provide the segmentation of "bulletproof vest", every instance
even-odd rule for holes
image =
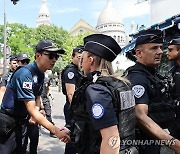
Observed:
[[[121,139],[122,140],[133,140],[135,137],[135,102],[133,92],[132,92],[130,87],[126,84],[123,82],[115,78],[111,77],[99,77],[95,83],[104,85],[105,86],[109,89],[112,94],[113,104],[114,109],[118,120],[118,126]],[[99,149],[101,142],[101,136],[99,131],[94,131],[94,130],[87,113],[86,112],[86,107],[84,102],[85,98],[85,94],[86,88],[91,84],[95,84],[91,81],[87,81],[87,78],[86,81],[80,88],[76,90],[73,97],[72,106],[71,106],[74,112],[74,118],[75,116],[76,126],[77,124],[79,129],[75,129],[75,131],[78,135],[77,134],[81,146],[84,145],[84,148],[79,148],[81,149],[85,149],[89,148],[89,151],[93,149],[92,154],[96,153],[99,154]],[[86,138],[86,139],[82,141],[79,137],[85,138]],[[84,153],[86,151],[80,150],[80,153]],[[92,135],[87,139],[86,137],[90,134]]]
[[[180,70],[178,71],[175,70],[173,73],[173,78],[174,84],[173,91],[174,95],[174,99],[176,99],[180,101],[180,85],[179,87],[180,83]]]
[[[156,90],[156,95],[152,98],[148,98],[150,99],[148,107],[148,116],[160,126],[163,128],[168,128],[170,123],[174,120],[175,116],[175,110],[174,112],[173,102],[170,96],[169,91],[169,86],[167,82],[163,82],[166,81],[162,79],[165,79],[159,74],[157,74],[154,76],[146,70],[143,68],[135,65],[127,69],[126,72],[128,74],[135,73],[139,73],[144,75],[149,79],[150,83],[154,86]]]
[[[3,107],[6,112],[13,115],[17,116],[26,117],[28,113],[26,109],[25,105],[22,101],[18,100],[17,96],[16,91],[14,91],[9,85],[6,90],[7,91],[4,96],[3,99]],[[36,97],[37,97],[42,89],[40,88],[42,88],[42,84],[43,80],[39,80],[41,79],[36,78],[36,69],[33,67],[28,66],[30,65],[27,65],[22,67],[25,67],[30,71],[32,75],[34,80],[32,86],[33,92],[35,96]],[[15,72],[21,68],[21,66],[20,65],[12,75],[11,78],[12,78]],[[15,102],[12,102],[13,101]]]
[[[61,79],[62,91],[65,96],[66,94],[66,90],[64,78],[63,76],[65,71],[66,71],[66,69],[75,67],[74,66],[74,65],[70,63],[69,65],[68,65],[62,70],[61,75]]]

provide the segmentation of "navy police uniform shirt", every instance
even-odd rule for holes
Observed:
[[[78,82],[78,80],[79,80],[81,76],[80,71],[79,71],[77,66],[72,63],[70,64],[74,66],[73,67],[69,67],[64,71],[63,78],[64,83],[66,83],[73,84],[77,86]]]
[[[132,85],[132,89],[134,92],[135,100],[136,104],[146,104],[148,105],[150,103],[151,99],[155,97],[156,95],[156,90],[154,86],[155,85],[152,85],[149,79],[142,73],[137,72],[133,72],[129,74],[127,75],[129,76],[127,76],[130,81]],[[142,68],[146,70],[153,75],[155,75],[156,72],[154,68],[151,68],[144,65],[138,62],[134,65],[137,67],[138,67]]]
[[[13,112],[13,114],[20,116],[26,116],[27,114],[27,109],[26,109],[24,101],[33,101],[37,98],[36,97],[41,95],[43,82],[44,80],[44,73],[41,73],[37,66],[37,65],[34,61],[33,63],[28,65],[30,67],[34,70],[34,75],[32,75],[32,74],[28,68],[24,67],[22,67],[15,72],[12,77],[8,85],[2,101],[2,108],[8,111]],[[38,89],[36,88],[39,87]]]
[[[88,113],[95,130],[99,130],[103,128],[105,128],[119,124],[113,107],[112,98],[111,92],[108,89],[108,88],[102,85],[98,84],[92,84],[87,87],[85,95],[86,101],[85,99],[86,106],[86,110]]]
[[[9,72],[3,75],[0,82],[0,87],[3,86],[7,86],[8,83],[11,77],[11,76],[13,73],[14,72],[10,71]]]

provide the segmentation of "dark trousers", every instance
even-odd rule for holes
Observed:
[[[42,97],[42,102],[44,107],[45,115],[46,113],[46,118],[49,122],[54,123],[52,121],[51,110],[50,99],[47,97]]]
[[[7,136],[0,137],[0,154],[26,154],[26,147],[25,142],[27,135],[26,136],[27,130],[27,122],[29,121],[25,120],[21,121],[23,122],[19,122],[19,124],[15,127],[14,131]]]
[[[26,148],[27,150],[28,141],[28,137],[30,141],[29,146],[29,153],[32,154],[37,154],[37,150],[39,139],[39,127],[36,123],[36,125],[32,124],[28,124],[27,129],[27,137],[25,141]]]
[[[70,110],[70,105],[67,101],[66,104],[64,106],[64,113],[66,125],[68,127],[69,125],[70,127],[73,119],[73,118],[72,114]],[[76,150],[73,143],[67,143],[65,147],[65,154],[76,154]]]

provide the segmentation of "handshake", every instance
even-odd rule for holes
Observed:
[[[67,128],[66,127],[58,128],[55,126],[53,127],[55,127],[53,132],[52,133],[58,137],[61,141],[65,143],[69,143],[71,141],[70,136],[70,130]]]

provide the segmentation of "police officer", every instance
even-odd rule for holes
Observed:
[[[137,61],[135,65],[127,69],[128,77],[132,84],[132,88],[134,92],[135,96],[136,108],[135,106],[136,111],[137,125],[137,132],[136,136],[138,140],[143,141],[138,144],[139,150],[139,154],[160,154],[160,143],[158,144],[155,139],[160,140],[166,145],[167,145],[176,152],[180,152],[180,141],[176,139],[172,136],[165,132],[162,128],[168,128],[168,124],[172,121],[174,116],[174,112],[170,106],[172,106],[171,101],[168,97],[166,92],[166,88],[161,80],[161,76],[157,73],[155,68],[160,64],[161,59],[163,51],[161,50],[163,42],[162,34],[160,30],[146,30],[148,31],[141,32],[137,39],[136,38],[135,52],[137,59]]]
[[[72,58],[71,63],[64,68],[61,74],[62,90],[63,94],[66,95],[66,102],[64,106],[64,112],[66,124],[66,127],[70,128],[73,118],[70,110],[69,110],[72,99],[74,92],[78,85],[78,83],[82,75],[80,71],[80,63],[81,55],[83,50],[83,46],[77,46],[77,47],[73,49],[72,56]],[[67,143],[65,149],[65,154],[71,154],[76,153],[74,149],[72,144],[71,143]]]
[[[17,56],[17,62],[19,66],[21,66],[29,64],[30,60],[30,56],[26,53],[19,53]]]
[[[174,65],[172,69],[171,67],[171,71],[170,71],[172,75],[174,86],[172,90],[173,100],[175,100],[175,104],[176,116],[175,121],[170,128],[171,135],[180,140],[180,85],[179,87],[180,83],[180,37],[177,37],[173,39],[168,43],[168,50],[167,54],[168,60],[176,62],[175,63],[175,67]]]
[[[10,65],[10,69],[8,73],[4,74],[1,79],[0,86],[0,104],[2,101],[2,99],[4,95],[6,88],[6,86],[10,79],[12,74],[16,69],[18,67],[17,60],[17,55],[11,55],[9,65]]]
[[[8,85],[2,101],[1,109],[5,114],[6,116],[10,116],[14,118],[17,122],[15,127],[9,134],[0,137],[0,153],[7,154],[14,152],[19,154],[27,152],[24,146],[24,140],[26,136],[26,131],[28,120],[27,116],[29,115],[32,117],[31,122],[40,124],[46,128],[54,134],[60,139],[65,142],[69,141],[68,131],[64,129],[60,129],[51,123],[39,112],[40,102],[40,96],[42,91],[42,87],[44,80],[44,72],[49,69],[52,69],[60,54],[64,53],[64,50],[57,48],[51,41],[47,40],[43,40],[38,43],[36,47],[35,57],[35,61],[30,64],[20,68],[13,74],[11,79]],[[3,124],[3,121],[0,122]]]
[[[75,123],[75,127],[74,131],[75,135],[75,141],[78,154],[100,154],[98,153],[106,154],[118,154],[120,149],[120,136],[121,134],[125,139],[128,135],[129,139],[134,133],[134,125],[135,119],[134,106],[135,104],[133,94],[130,89],[129,82],[125,79],[114,73],[111,63],[121,51],[121,48],[113,38],[109,36],[101,34],[95,34],[87,36],[84,40],[84,50],[82,56],[81,64],[86,77],[82,79],[81,86],[75,92],[72,103],[72,108],[74,112]]]
[[[43,105],[43,109],[45,112],[45,113],[47,120],[53,124],[54,124],[52,120],[51,113],[51,108],[49,96],[51,96],[52,100],[54,99],[49,92],[50,80],[49,81],[48,77],[45,77],[43,86],[43,90],[41,96]],[[55,137],[53,133],[50,132],[50,136],[53,137]]]

